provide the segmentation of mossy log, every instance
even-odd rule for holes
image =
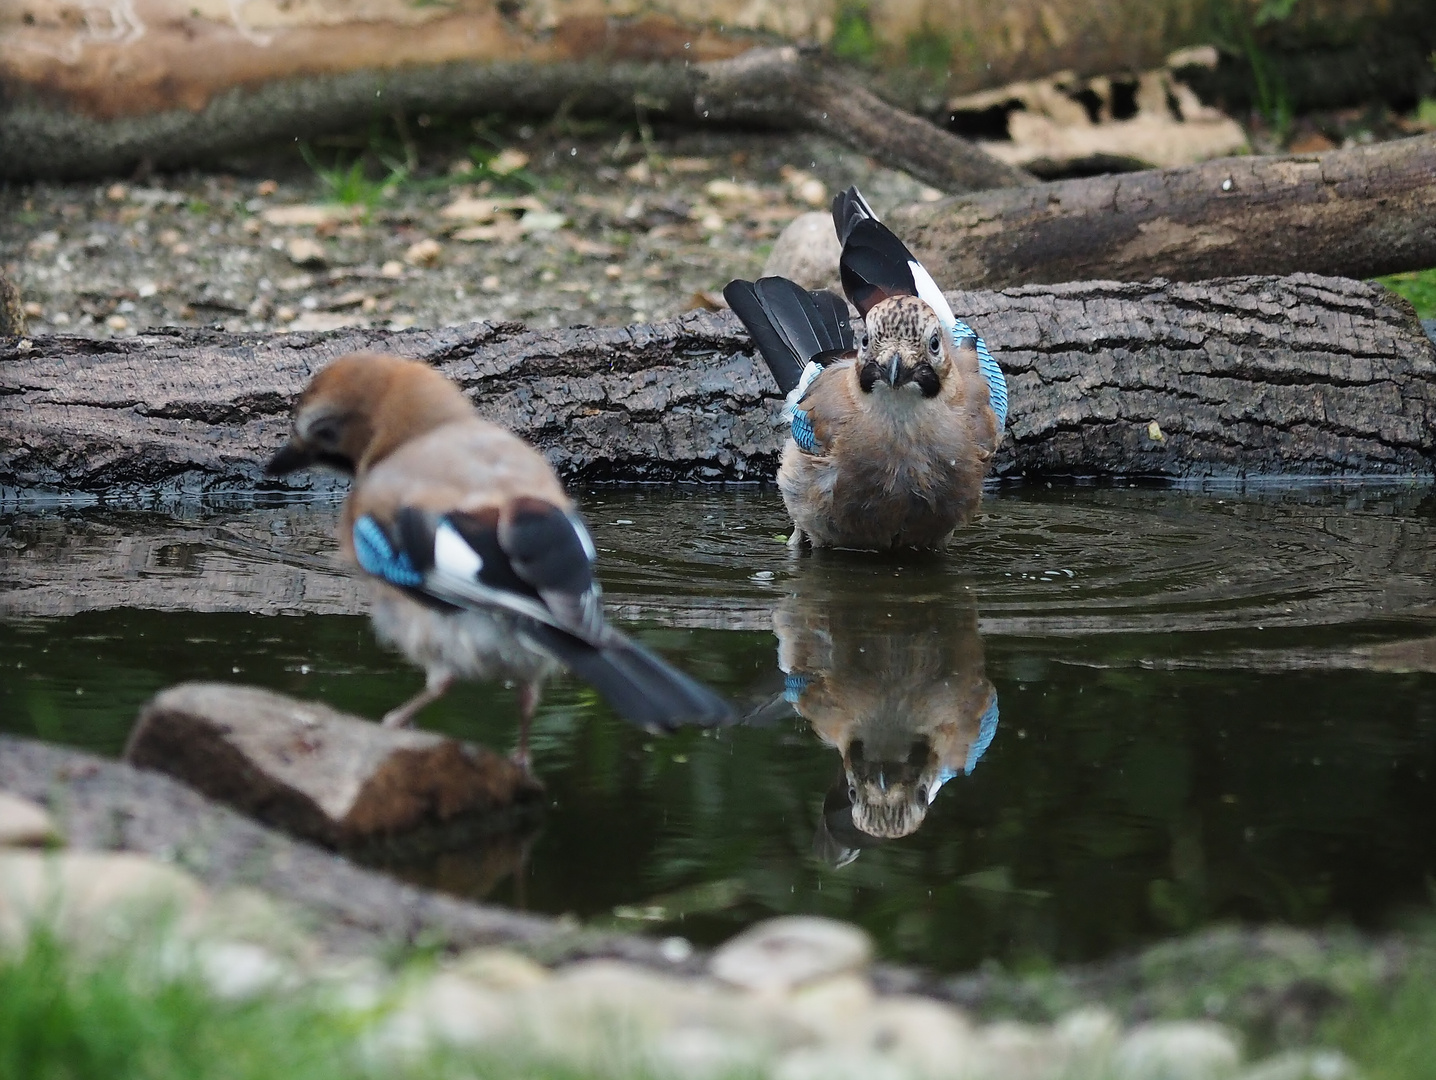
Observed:
[[[893,225],[939,281],[975,289],[1102,277],[1137,282],[1156,276],[1192,281],[1221,276],[1305,272],[1364,278],[1436,266],[1436,133],[1397,141],[1317,154],[1222,159],[1191,166],[1053,182],[1034,187],[982,192],[904,208],[891,216]]]
[[[732,314],[697,312],[651,326],[530,331],[520,325],[479,323],[433,330],[343,330],[320,334],[234,335],[189,328],[113,341],[58,337],[0,343],[0,487],[15,491],[45,489],[108,495],[284,487],[261,476],[260,464],[287,436],[290,405],[315,369],[343,353],[372,348],[427,360],[461,384],[483,413],[532,440],[569,479],[770,479],[782,441],[777,388]],[[1367,475],[1430,477],[1436,462],[1436,349],[1407,303],[1378,285],[1310,275],[1184,283],[1093,282],[950,294],[953,305],[985,336],[1007,373],[1012,406],[995,473],[1002,477],[1109,476],[1160,478]],[[295,485],[329,485],[333,480],[302,474]]]

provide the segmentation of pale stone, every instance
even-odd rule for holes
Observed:
[[[998,1080],[1037,1080],[1059,1074],[1063,1063],[1063,1053],[1049,1029],[1016,1022],[1004,1021],[991,1024],[981,1030],[976,1041],[975,1063],[971,1072],[973,1076]]]
[[[1220,1025],[1208,1022],[1181,1021],[1144,1024],[1130,1032],[1119,1045],[1114,1055],[1114,1075],[1121,1080],[1224,1080],[1234,1074],[1240,1063],[1240,1052],[1230,1033]]]
[[[206,894],[199,884],[187,874],[175,868],[141,856],[125,853],[62,852],[42,853],[0,850],[0,942],[22,943],[37,924],[53,930],[65,940],[85,944],[100,944],[103,940],[163,917],[173,917],[183,922],[201,907]]]
[[[37,804],[12,793],[0,791],[0,847],[35,846],[45,846],[59,841],[59,835],[48,812]]]
[[[1349,1058],[1338,1051],[1326,1049],[1313,1051],[1292,1051],[1271,1057],[1252,1066],[1239,1074],[1239,1080],[1355,1080],[1359,1072]]]
[[[194,959],[197,973],[213,994],[225,1000],[240,1000],[252,998],[266,991],[296,983],[296,974],[292,968],[262,946],[246,942],[221,941],[201,943],[195,947]]]
[[[1115,1050],[1122,1033],[1120,1024],[1115,1015],[1105,1009],[1093,1007],[1075,1010],[1060,1017],[1054,1028],[1054,1036],[1072,1060],[1087,1064],[1107,1061]]]
[[[497,990],[522,990],[544,983],[550,978],[550,972],[540,964],[518,953],[505,949],[484,948],[467,951],[449,965],[448,970],[487,988]]]
[[[771,1070],[772,1080],[910,1080],[908,1073],[897,1062],[877,1054],[834,1047],[800,1048],[783,1056]]]
[[[421,1055],[440,1045],[467,1046],[513,1038],[516,1032],[516,1012],[500,993],[485,989],[458,975],[440,973],[424,979],[405,993],[398,1007],[375,1028],[368,1048],[382,1056],[408,1057]]]
[[[676,978],[613,960],[593,960],[565,967],[544,983],[521,993],[521,1016],[528,1043],[540,1052],[617,1075],[640,1070],[642,1048],[654,1046],[673,1033],[691,1030],[715,1032],[718,1037],[735,1039],[744,1054],[761,1051],[765,1056],[812,1042],[812,1034],[784,1009],[774,1007],[771,1001],[734,991],[713,981]],[[673,1046],[683,1048],[681,1037]]]
[[[833,1042],[861,1040],[866,1041],[876,997],[868,979],[851,972],[845,972],[798,987],[784,1005],[788,1014],[805,1025],[824,1041]]]
[[[779,235],[763,268],[762,276],[784,276],[807,289],[829,289],[843,296],[839,272],[841,249],[830,212],[814,212],[802,213],[792,220]]]
[[[404,261],[414,266],[426,267],[435,265],[441,256],[443,249],[441,244],[433,238],[424,238],[410,245],[406,250],[404,256]]]
[[[752,990],[765,991],[786,991],[801,985],[844,972],[865,969],[872,957],[871,942],[864,932],[849,924],[817,917],[789,916],[769,920],[752,927],[727,942],[715,952],[710,963],[710,972],[723,981]]]
[[[755,1041],[729,1031],[721,1031],[704,1027],[685,1027],[660,1034],[653,1042],[646,1057],[650,1075],[680,1077],[684,1080],[722,1080],[727,1077],[756,1074],[766,1056],[761,1045]]]
[[[327,255],[324,246],[317,240],[307,237],[296,237],[289,240],[286,246],[286,252],[291,262],[299,266],[322,266],[327,260]]]
[[[962,1012],[932,999],[915,996],[896,996],[879,999],[872,1009],[869,1033],[873,1045],[903,1065],[914,1075],[933,1079],[961,1075],[972,1066],[978,1053],[973,1027]]]

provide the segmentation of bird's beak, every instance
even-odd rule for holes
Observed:
[[[309,449],[291,439],[267,461],[264,467],[264,473],[268,476],[282,476],[313,465],[316,459]]]
[[[895,352],[891,357],[887,369],[887,380],[890,386],[896,388],[899,381],[901,365],[900,354]]]

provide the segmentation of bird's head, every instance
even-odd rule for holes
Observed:
[[[924,821],[930,802],[929,784],[934,758],[932,746],[924,736],[912,741],[905,758],[896,760],[881,760],[867,756],[865,742],[855,739],[848,747],[844,762],[854,826],[868,835],[888,839],[906,836],[916,831]]]
[[[899,295],[883,300],[870,309],[857,336],[858,353],[856,367],[860,389],[865,393],[898,392],[929,398],[937,397],[951,378],[953,363],[950,336],[934,310],[919,297]]]
[[[456,385],[425,364],[388,355],[360,353],[340,357],[316,375],[295,404],[291,439],[265,464],[265,473],[273,477],[316,465],[326,466],[351,476],[385,457],[400,445],[444,423],[472,414],[472,408]]]

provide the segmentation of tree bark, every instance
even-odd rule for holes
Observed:
[[[622,480],[771,478],[782,441],[777,389],[732,314],[699,312],[652,326],[529,331],[516,324],[485,324],[421,331],[342,330],[323,334],[236,335],[184,330],[109,341],[55,337],[0,346],[0,484],[11,490],[53,489],[110,495],[284,487],[260,476],[260,464],[287,437],[289,406],[315,369],[342,353],[373,348],[427,360],[463,386],[482,413],[536,443],[565,477]],[[954,306],[989,342],[1006,372],[1013,406],[995,470],[998,476],[1138,476],[1163,478],[1323,475],[1430,476],[1436,461],[1436,350],[1407,303],[1377,285],[1311,275],[1186,283],[1093,282],[951,295]],[[294,485],[327,488],[334,480],[303,473]]]
[[[1436,266],[1436,133],[1372,146],[1307,155],[1223,159],[1188,167],[1054,182],[1031,188],[987,192],[904,208],[893,215],[891,223],[939,282],[973,288],[1104,278],[1138,282],[1157,276],[1193,281],[1221,276],[1297,272],[1367,277]]]

